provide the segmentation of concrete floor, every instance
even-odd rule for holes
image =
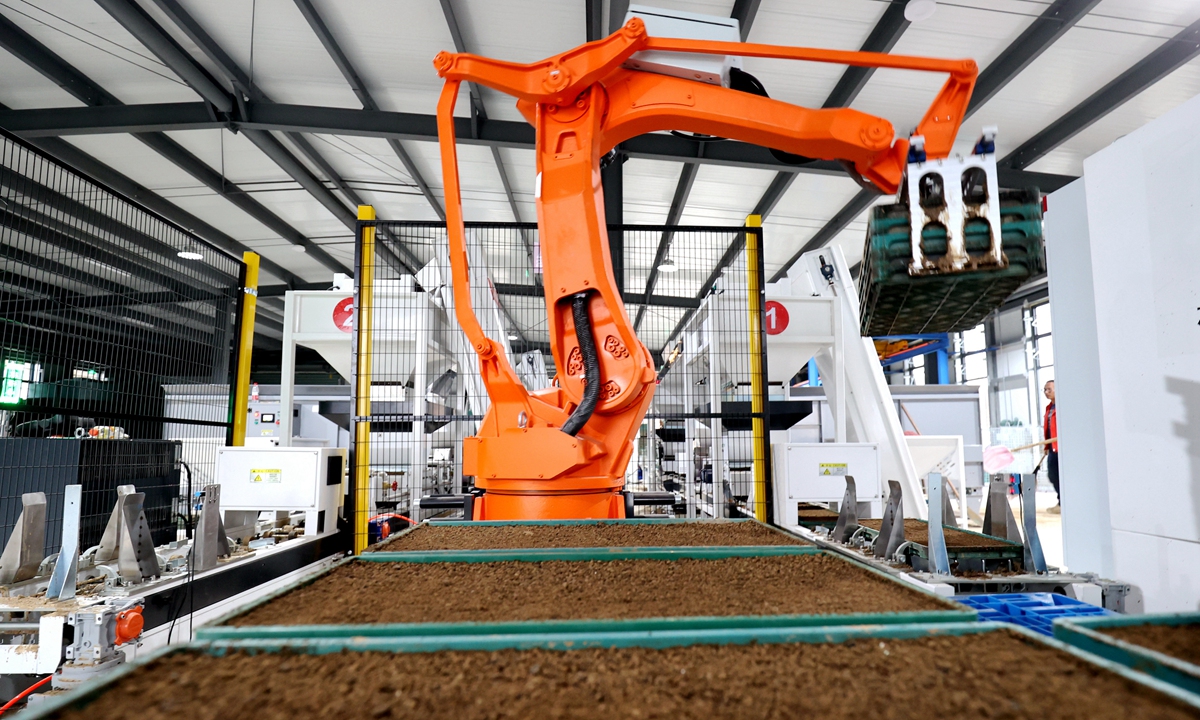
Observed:
[[[1039,537],[1047,564],[1065,570],[1063,547],[1061,515],[1049,513],[1049,509],[1057,504],[1057,499],[1052,487],[1047,484],[1044,488],[1039,484],[1035,499],[1037,510],[1037,524]],[[1013,495],[1008,498],[1014,517],[1021,523],[1020,497]],[[968,530],[981,531],[982,527],[973,521],[968,523]]]

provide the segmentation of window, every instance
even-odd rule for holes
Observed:
[[[16,404],[28,398],[29,382],[36,373],[39,377],[41,368],[32,363],[11,359],[4,361],[2,381],[0,381],[0,404]]]

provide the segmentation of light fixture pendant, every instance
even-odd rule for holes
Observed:
[[[658,266],[658,270],[663,273],[673,273],[677,271],[678,267],[672,259],[669,258],[665,260]]]
[[[935,12],[937,8],[937,4],[935,0],[909,0],[904,9],[904,18],[911,23],[921,22],[931,17]]]
[[[189,260],[202,260],[203,256],[201,253],[190,250],[182,250],[177,253],[178,258]]]

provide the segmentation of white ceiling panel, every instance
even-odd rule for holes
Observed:
[[[683,165],[679,163],[639,159],[630,159],[623,164],[624,205],[624,220],[626,224],[647,224],[656,225],[665,223]]]
[[[83,104],[43,75],[7,51],[0,50],[0,76],[5,80],[0,85],[0,102],[13,109],[56,107],[77,107]]]
[[[749,42],[858,51],[885,8],[885,4],[871,0],[842,0],[834,3],[817,0],[764,0],[751,29]],[[744,69],[759,79],[771,97],[806,107],[819,108],[833,89],[845,68],[839,65],[753,58],[745,58]]]
[[[310,282],[318,282],[332,278],[332,271],[326,268],[306,253],[292,251],[292,246],[281,238],[269,239],[249,240],[244,243],[252,250],[263,256],[271,259],[289,271]]]
[[[383,110],[434,114],[443,83],[432,66],[433,59],[439,51],[455,51],[439,2],[431,0],[398,4],[367,0],[314,0],[314,4],[374,98]],[[455,113],[464,117],[470,113],[464,87]],[[279,0],[294,7],[291,0]]]
[[[5,6],[4,15],[93,81],[125,103],[176,102],[196,101],[199,97],[96,3],[76,0],[15,0]]]
[[[771,171],[702,164],[698,169],[685,210],[679,223],[685,225],[707,225],[740,226],[777,173]]]
[[[294,184],[290,177],[277,165],[242,134],[216,129],[211,130],[171,131],[166,134],[219,174],[235,184],[283,181]]]
[[[1029,170],[1076,175],[1083,173],[1083,160],[1123,136],[1160,116],[1200,93],[1200,59],[1185,65],[1064,143],[1030,166]]]
[[[1014,0],[999,2],[976,0],[976,2],[950,5],[942,3],[931,18],[910,26],[893,49],[892,53],[954,59],[973,58],[982,70],[1016,39],[1043,9],[1044,5]],[[882,69],[875,72],[852,107],[888,119],[899,137],[907,137],[927,111],[946,79],[944,74],[900,70]],[[982,125],[992,124],[982,112],[968,119],[960,133],[964,143],[975,140]],[[1013,137],[1006,125],[1000,124],[1001,140]]]
[[[799,174],[773,211],[764,222],[764,265],[769,269],[778,267],[785,262],[798,250],[848,202],[861,190],[858,185],[848,177],[833,175]]]
[[[1102,25],[1089,16],[1066,33],[1052,46],[987,103],[968,122],[968,132],[960,133],[960,140],[971,141],[981,125],[998,125],[997,152],[1003,156],[1049,125],[1162,44],[1161,29],[1141,23],[1123,32],[1097,28]],[[1143,112],[1157,114],[1165,111],[1160,94],[1159,100],[1144,100],[1139,102]],[[1081,164],[1061,159],[1055,167],[1076,174],[1082,171]],[[1116,135],[1103,140],[1102,146],[1114,140]],[[1184,74],[1182,85],[1188,87],[1188,76]]]
[[[250,78],[252,82],[276,102],[351,107],[361,107],[350,88],[292,0],[180,0],[185,9]],[[175,38],[197,58],[204,57],[184,35],[176,33]],[[160,24],[172,27],[159,15]],[[318,3],[319,10],[324,11],[324,3]]]

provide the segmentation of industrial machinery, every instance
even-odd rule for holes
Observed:
[[[475,519],[625,517],[622,489],[634,438],[654,392],[656,375],[650,354],[634,333],[612,273],[598,170],[603,157],[622,141],[650,131],[679,130],[746,141],[806,159],[837,160],[859,183],[889,195],[900,189],[910,158],[910,140],[897,137],[888,121],[848,108],[811,110],[768,98],[758,82],[733,67],[735,57],[763,57],[947,73],[949,77],[916,130],[918,160],[936,161],[949,155],[979,71],[975,62],[739,43],[736,24],[706,27],[701,36],[726,40],[676,39],[670,35],[696,36],[694,21],[683,28],[657,27],[653,38],[644,23],[662,15],[633,16],[613,35],[527,66],[465,54],[440,53],[433,62],[445,84],[437,108],[457,318],[481,363],[481,375],[492,402],[478,435],[464,440],[463,469],[484,493],[471,503]],[[455,141],[454,109],[462,82],[473,82],[516,97],[518,109],[536,129],[536,195],[552,353],[558,373],[554,387],[531,392],[523,385],[503,349],[485,333],[473,309]]]

